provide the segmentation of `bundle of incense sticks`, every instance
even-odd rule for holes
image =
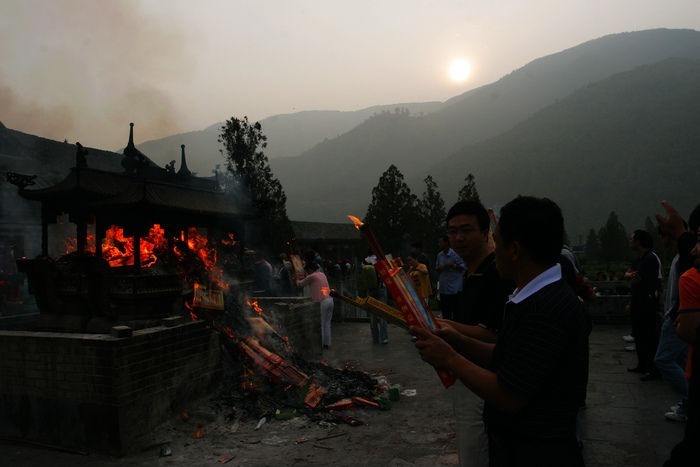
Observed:
[[[359,297],[352,298],[341,294],[334,290],[331,290],[330,295],[352,305],[365,310],[387,321],[405,328],[409,328],[401,311],[381,301],[370,296],[366,297]]]
[[[363,235],[377,259],[374,267],[400,310],[408,326],[419,327],[433,331],[437,328],[435,319],[425,301],[416,291],[412,281],[400,265],[393,260],[386,257],[371,228],[353,216],[348,216]],[[438,375],[446,388],[452,385],[455,381],[455,376],[446,370],[436,369]]]

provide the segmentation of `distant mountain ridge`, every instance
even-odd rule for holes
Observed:
[[[583,236],[589,228],[602,226],[612,210],[628,228],[643,228],[645,218],[661,211],[660,200],[669,199],[685,217],[698,202],[697,179],[700,169],[700,60],[672,58],[637,68],[588,85],[556,103],[541,110],[509,131],[488,140],[467,146],[455,154],[435,164],[429,170],[443,191],[456,192],[463,184],[463,177],[453,167],[467,167],[474,174],[481,197],[496,207],[520,194],[534,194],[551,197],[563,207],[569,233]]]
[[[416,115],[432,112],[441,106],[441,102],[427,102],[423,103],[408,103],[374,106],[356,111],[301,111],[296,113],[276,115],[260,120],[264,133],[268,139],[265,153],[269,159],[296,156],[310,149],[317,144],[327,139],[336,137],[350,130],[375,114],[391,109],[399,108],[406,109]],[[199,131],[192,131],[145,142],[138,145],[138,148],[162,166],[173,160],[178,160],[181,145],[185,143],[189,166],[201,176],[209,176],[217,164],[224,165],[224,160],[220,153],[221,145],[217,142],[223,122],[219,122]],[[244,116],[235,115],[238,119]]]
[[[424,176],[433,175],[447,204],[452,203],[467,173],[474,173],[484,204],[494,208],[519,193],[551,196],[561,204],[567,217],[569,233],[576,235],[583,229],[602,225],[611,210],[616,210],[625,224],[640,222],[640,216],[657,206],[660,198],[677,199],[681,210],[692,203],[689,176],[696,173],[699,148],[696,116],[700,114],[697,62],[700,58],[700,31],[660,29],[609,35],[536,60],[493,83],[461,94],[443,103],[436,102],[377,106],[355,112],[309,111],[270,117],[260,121],[269,140],[268,155],[273,173],[281,181],[287,195],[288,215],[296,221],[346,222],[346,214],[363,216],[381,174],[392,164],[397,166],[418,196],[424,191]],[[223,163],[217,144],[220,122],[198,132],[190,132],[136,145],[159,166],[180,158],[180,144],[186,144],[188,166],[202,176],[207,176],[216,163]],[[33,166],[53,171],[52,151],[43,142],[35,149]],[[1,139],[0,147],[9,148],[18,141]],[[17,161],[6,151],[0,150],[4,162]],[[678,188],[665,190],[678,179]],[[74,154],[74,146],[53,142],[68,147]],[[678,170],[674,163],[689,170]]]
[[[606,36],[534,61],[494,83],[468,92],[449,101],[439,111],[420,117],[401,115],[387,115],[367,121],[346,134],[317,146],[298,157],[271,160],[272,170],[282,183],[288,196],[288,212],[293,219],[342,221],[347,212],[364,213],[371,198],[371,190],[377,183],[381,174],[393,162],[409,181],[416,194],[420,195],[424,187],[419,181],[429,174],[431,166],[468,145],[494,137],[510,129],[538,111],[563,99],[575,91],[592,83],[646,64],[655,63],[670,57],[700,59],[700,32],[688,30],[651,30]],[[463,180],[472,168],[466,165],[452,165],[450,172]],[[453,202],[458,193],[440,185],[440,190],[447,203]]]

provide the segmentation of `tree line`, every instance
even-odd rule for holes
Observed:
[[[238,186],[248,193],[250,201],[260,214],[260,230],[256,240],[271,249],[272,254],[287,250],[294,242],[292,226],[286,211],[286,195],[280,182],[273,175],[264,151],[268,141],[259,122],[250,123],[247,117],[240,119],[233,117],[222,126],[219,141],[223,146],[221,152],[226,161],[226,172],[217,174],[225,190],[234,191]],[[372,190],[372,199],[362,220],[371,226],[378,239],[387,251],[402,255],[413,243],[421,243],[428,252],[436,251],[438,238],[445,233],[446,206],[437,184],[430,174],[424,179],[425,187],[420,197],[415,195],[405,181],[402,172],[392,163],[380,177],[378,183]],[[629,247],[629,235],[613,210],[604,225],[597,229],[591,228],[588,233],[583,254],[586,262],[617,263],[630,261],[632,253]],[[480,200],[474,175],[468,172],[457,195],[458,200]],[[652,236],[656,250],[666,264],[671,255],[663,246],[659,235],[652,220],[647,216],[644,227]]]

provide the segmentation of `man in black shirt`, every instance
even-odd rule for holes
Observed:
[[[470,389],[486,401],[484,417],[488,435],[490,465],[494,467],[507,466],[583,466],[583,459],[576,438],[576,417],[586,384],[588,340],[583,310],[574,292],[562,279],[558,261],[563,242],[563,219],[559,207],[550,200],[527,197],[517,197],[502,208],[495,236],[496,246],[495,254],[498,271],[502,277],[514,280],[517,288],[506,304],[503,322],[495,344],[464,336],[452,327],[445,325],[432,333],[423,329],[410,328],[417,338],[416,346],[425,361],[436,367],[450,370]]]
[[[481,203],[476,201],[459,201],[449,209],[447,216],[447,231],[452,249],[463,259],[466,266],[463,284],[461,302],[453,321],[443,320],[444,324],[454,328],[463,335],[489,342],[495,342],[497,333],[501,326],[505,302],[515,286],[512,281],[501,279],[496,268],[495,257],[489,245],[490,218],[487,211]],[[457,424],[456,432],[460,466],[477,466],[488,465],[487,445],[482,418],[483,408],[483,401],[463,385],[455,385],[450,391],[453,398],[454,411]]]
[[[631,294],[630,309],[632,328],[635,340],[638,363],[636,367],[628,369],[628,371],[642,373],[642,380],[657,379],[660,375],[654,364],[654,358],[658,343],[657,327],[659,316],[659,296],[661,277],[660,271],[661,265],[659,259],[653,251],[653,240],[650,234],[644,230],[635,230],[630,237],[630,246],[638,255],[624,276],[631,281]]]

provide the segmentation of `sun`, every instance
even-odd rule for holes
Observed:
[[[467,59],[461,58],[456,58],[451,61],[449,68],[449,75],[451,80],[456,83],[461,83],[465,81],[469,78],[471,71],[471,65]]]

